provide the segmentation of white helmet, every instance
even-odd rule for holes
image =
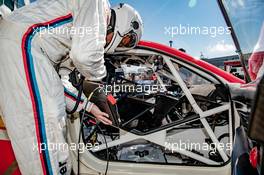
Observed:
[[[111,9],[111,20],[109,26],[108,24],[107,34],[113,32],[113,36],[110,42],[106,45],[105,52],[108,53],[112,53],[115,51],[125,51],[131,49],[132,49],[137,45],[141,38],[143,31],[143,23],[141,17],[137,11],[134,8],[127,4],[120,3],[119,5]],[[130,41],[128,44],[120,46],[121,41],[126,37],[130,37]]]

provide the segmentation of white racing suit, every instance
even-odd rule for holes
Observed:
[[[108,0],[50,0],[35,2],[30,5],[14,11],[11,15],[0,21],[0,108],[3,114],[4,120],[20,170],[24,175],[33,174],[70,174],[71,168],[71,162],[69,158],[69,149],[61,149],[60,145],[65,143],[65,138],[63,134],[63,126],[65,122],[66,114],[65,109],[66,99],[74,101],[74,94],[70,97],[66,87],[63,87],[62,83],[58,75],[53,66],[61,61],[62,57],[68,53],[75,66],[87,79],[94,80],[99,80],[105,76],[106,72],[104,64],[104,49],[107,25],[110,12]]]

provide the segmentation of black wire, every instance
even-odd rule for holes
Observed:
[[[107,175],[108,170],[109,166],[109,150],[105,135],[104,136],[103,131],[97,122],[96,124],[98,128],[102,134],[103,135],[106,146],[107,156],[107,162],[106,166],[105,175]],[[80,144],[82,129],[84,120],[85,112],[87,108],[89,101],[88,99],[85,105],[84,110],[82,114],[80,125],[79,133],[78,144],[79,145]],[[77,158],[78,170],[77,174],[80,175],[80,150],[78,145],[78,152]],[[94,92],[100,89],[101,88],[98,88],[96,89],[92,92],[92,96]],[[91,118],[95,118],[93,117],[91,116]],[[91,95],[90,99],[92,97]],[[88,116],[90,116],[89,113]]]
[[[107,175],[109,167],[109,160],[110,162],[109,157],[109,148],[107,143],[106,138],[101,127],[100,127],[98,123],[96,123],[96,125],[102,134],[106,145],[107,162],[105,172],[104,174]],[[80,170],[79,163],[79,154],[78,155],[78,175],[79,175],[79,168]],[[83,112],[82,117],[83,118],[84,118],[85,112]],[[94,118],[94,117],[88,114],[86,115],[89,116],[92,118]],[[80,140],[80,136],[79,134],[79,138]],[[83,119],[82,120],[83,122]],[[78,152],[79,153],[79,150]]]
[[[165,153],[163,153],[164,159],[166,164],[168,164],[167,158]]]
[[[86,111],[89,101],[87,100],[86,104],[85,105],[81,120],[80,125],[79,133],[78,142],[78,151],[77,160],[78,166],[78,170],[77,174],[79,175],[80,173],[80,151],[79,146],[81,138],[82,128],[84,120],[85,111]]]
[[[66,110],[67,114],[71,114],[75,113],[78,108],[79,105],[81,101],[81,97],[83,92],[83,82],[85,78],[84,76],[81,76],[79,80],[79,82],[73,82],[75,81],[71,79],[73,78],[72,77],[74,73],[76,74],[77,73],[77,69],[74,69],[69,75],[70,80],[69,80],[72,84],[74,87],[78,89],[78,94],[76,102],[74,108],[70,111]],[[77,81],[76,79],[74,80],[76,81]],[[77,77],[73,77],[75,78]]]
[[[218,137],[219,143],[223,138],[231,136],[228,134],[230,133],[225,133],[221,135]]]
[[[105,135],[104,136],[103,131],[97,122],[96,124],[97,126],[101,133],[102,133],[106,146],[107,161],[105,172],[104,174],[107,175],[109,166],[109,150]]]

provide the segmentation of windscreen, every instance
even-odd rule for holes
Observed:
[[[264,73],[264,65],[263,63],[264,55],[264,0],[238,0],[234,1],[226,0],[222,0],[226,11],[234,29],[236,35],[241,48],[241,50],[244,55],[245,63],[246,61],[251,80],[258,80]]]

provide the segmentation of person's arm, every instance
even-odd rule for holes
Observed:
[[[74,107],[76,103],[78,95],[78,90],[72,86],[72,84],[68,81],[70,77],[65,75],[61,77],[61,78],[64,88],[64,92],[66,105],[66,109],[69,111],[73,110]],[[86,110],[86,111],[92,114],[96,117],[96,119],[100,121],[106,125],[110,125],[113,123],[108,119],[109,117],[109,115],[101,111],[96,105],[89,101]],[[81,100],[76,111],[77,112],[78,112],[85,108],[85,106],[88,100],[82,92],[82,95]]]
[[[64,87],[64,93],[66,105],[66,109],[69,111],[72,111],[74,108],[76,104],[78,96],[78,90],[74,87],[72,85],[69,81],[69,76],[67,75],[63,75],[62,77],[61,75],[61,80]],[[83,93],[82,93],[80,102],[76,111],[77,112],[78,112],[84,108],[86,103],[87,103],[87,99]],[[91,112],[92,106],[93,108],[93,103],[89,102],[88,103],[86,111]]]
[[[72,32],[72,47],[70,52],[70,56],[79,72],[89,80],[94,81],[99,81],[106,76],[106,69],[104,63],[104,48],[106,41],[107,21],[109,17],[110,13],[110,9],[109,4],[107,0],[78,0],[80,1],[75,1],[73,9],[73,29],[77,32]]]
[[[69,70],[71,70],[69,64],[67,67],[68,62],[65,62],[63,66],[64,67],[67,69],[61,69],[59,72],[63,86],[64,86],[64,92],[65,98],[66,108],[68,111],[72,111],[76,104],[76,103],[78,96],[78,91],[72,84],[69,80],[69,75],[71,71]],[[111,125],[112,124],[111,120],[107,119],[109,118],[109,115],[101,111],[96,105],[89,101],[86,110],[86,111],[92,114],[96,117],[96,119],[107,125]],[[86,96],[82,92],[81,99],[81,100],[76,111],[74,112],[78,112],[85,108],[85,106],[88,100]]]

